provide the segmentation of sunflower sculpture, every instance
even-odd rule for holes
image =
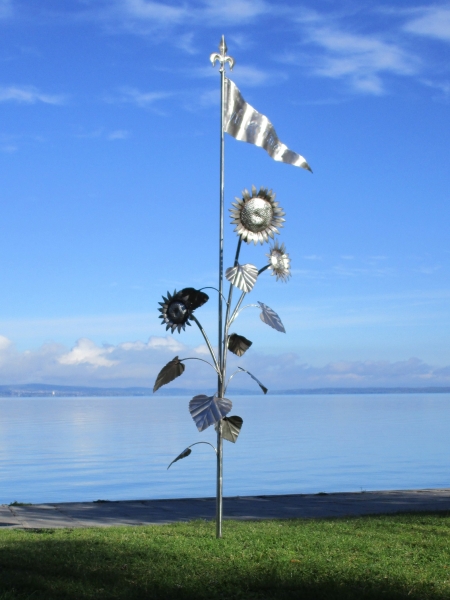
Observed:
[[[270,253],[266,255],[269,259],[269,263],[268,268],[272,270],[272,275],[276,275],[276,281],[280,280],[285,282],[291,277],[290,268],[290,259],[288,254],[286,253],[284,244],[279,245],[277,240],[275,240],[274,245],[270,249]]]
[[[274,235],[279,233],[278,228],[283,227],[284,217],[285,213],[275,200],[275,195],[271,190],[261,187],[258,193],[254,185],[251,194],[245,189],[241,198],[236,198],[236,202],[232,204],[234,208],[230,209],[232,220],[232,224],[236,225],[235,230],[242,240],[248,243],[252,242],[256,245],[258,242],[262,244],[269,241],[269,237],[274,239]]]
[[[208,297],[203,291],[188,287],[167,295],[160,304],[160,317],[167,330],[180,332],[193,322],[198,326],[208,347],[212,362],[197,357],[183,358],[176,357],[163,367],[156,379],[154,391],[172,381],[183,374],[185,370],[184,362],[188,360],[198,360],[208,363],[218,375],[223,396],[234,376],[241,373],[247,374],[257,383],[264,394],[269,390],[249,371],[240,366],[227,378],[227,355],[229,350],[240,359],[253,344],[245,336],[228,332],[242,310],[248,307],[257,307],[260,311],[260,317],[263,322],[279,332],[285,332],[284,326],[280,318],[273,309],[261,302],[242,306],[245,297],[253,288],[261,274],[266,270],[270,270],[277,280],[286,281],[290,278],[290,260],[284,245],[275,240],[269,249],[267,264],[260,268],[250,263],[240,264],[239,259],[243,241],[263,244],[274,238],[283,226],[285,213],[275,200],[275,194],[263,186],[258,190],[252,185],[251,193],[245,190],[230,210],[233,224],[238,237],[238,241],[234,264],[226,270],[225,277],[230,283],[228,299],[223,296],[226,313],[224,321],[221,352],[217,353],[200,323],[194,313],[208,301]],[[201,394],[193,397],[189,404],[189,411],[200,433],[213,424],[224,440],[235,443],[242,427],[243,419],[237,416],[227,416],[233,407],[231,401],[224,397]],[[191,446],[201,443],[210,444],[217,454],[217,449],[208,442],[197,442],[184,450],[169,466],[191,454]],[[233,304],[233,293],[235,289],[241,291],[238,300]]]

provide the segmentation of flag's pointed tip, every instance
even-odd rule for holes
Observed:
[[[312,173],[313,173],[312,169],[311,168],[307,162],[305,161],[301,166],[306,170],[307,170]]]

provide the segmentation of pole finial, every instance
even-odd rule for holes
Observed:
[[[217,60],[220,64],[220,71],[223,72],[225,68],[225,63],[229,63],[230,70],[232,70],[234,66],[235,62],[233,58],[226,55],[228,49],[225,41],[225,37],[223,34],[219,46],[220,53],[213,53],[210,55],[210,59],[213,66],[214,67]]]

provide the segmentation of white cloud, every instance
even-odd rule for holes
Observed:
[[[158,373],[164,365],[176,355],[181,358],[200,357],[210,361],[206,347],[202,345],[193,349],[186,346],[174,335],[152,337],[146,342],[139,341],[127,342],[116,345],[97,345],[91,339],[81,338],[70,350],[58,344],[48,343],[35,350],[19,352],[7,337],[0,336],[0,384],[38,383],[70,385],[84,385],[105,387],[140,386],[152,387]],[[354,361],[336,360],[320,366],[307,363],[296,353],[263,355],[253,351],[246,354],[244,360],[229,356],[229,373],[233,372],[238,364],[249,370],[271,390],[284,389],[330,387],[361,387],[450,385],[450,365],[436,367],[416,358],[399,361],[377,360]],[[201,361],[191,360],[185,363],[185,373],[170,386],[209,392],[216,386],[216,376],[213,369]],[[250,389],[256,384],[244,373],[234,378],[231,388]]]
[[[417,11],[423,13],[418,17],[414,18],[408,22],[404,27],[405,31],[412,33],[437,39],[445,41],[450,41],[450,6],[435,5],[421,8]]]
[[[12,344],[12,343],[7,337],[0,335],[0,352],[2,352],[8,349]]]
[[[317,75],[338,79],[346,79],[353,89],[360,92],[378,95],[385,91],[382,78],[382,74],[411,75],[418,71],[418,61],[399,46],[376,37],[345,32],[330,26],[314,26],[309,29],[310,40],[324,49],[325,53],[321,58],[318,65],[314,70]]]
[[[110,132],[107,137],[107,139],[111,141],[127,139],[130,135],[128,131],[126,130],[117,130]]]
[[[112,353],[115,347],[99,347],[92,341],[86,338],[81,338],[70,352],[59,357],[58,362],[63,365],[72,365],[87,364],[96,367],[110,367],[116,365],[118,361],[114,361],[107,358],[107,355]]]
[[[177,339],[172,336],[161,337],[153,336],[150,337],[148,342],[147,347],[153,349],[169,350],[173,352],[180,352],[186,349],[186,346],[178,341]]]
[[[189,12],[185,6],[171,6],[165,3],[161,3],[143,0],[124,0],[122,5],[124,10],[130,15],[136,18],[154,21],[160,21],[166,25],[170,23],[178,23],[182,21],[188,16]]]
[[[0,102],[12,101],[24,104],[34,104],[40,102],[47,104],[56,105],[64,104],[66,98],[62,95],[55,95],[42,93],[36,88],[32,86],[17,86],[14,85],[5,87],[5,86],[0,87]]]
[[[220,20],[221,23],[225,22],[234,21],[241,22],[251,20],[263,14],[269,13],[272,9],[270,5],[262,0],[222,0],[219,2],[216,0],[207,0],[204,14],[209,18],[215,20]]]
[[[163,92],[143,92],[135,88],[122,87],[121,94],[117,99],[111,101],[114,102],[132,103],[141,108],[148,108],[154,105],[155,102],[166,98],[172,95],[171,93]]]

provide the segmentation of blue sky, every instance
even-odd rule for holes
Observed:
[[[180,287],[217,285],[219,76],[208,60],[224,33],[236,66],[231,76],[246,100],[270,118],[283,142],[307,158],[315,174],[273,161],[262,149],[226,137],[226,206],[253,184],[274,189],[287,217],[280,236],[291,258],[292,278],[286,285],[264,272],[250,298],[274,307],[286,325],[286,336],[262,325],[256,310],[245,310],[234,329],[255,343],[240,361],[274,389],[297,387],[450,384],[449,180],[450,4],[342,2],[194,1],[157,3],[144,0],[43,0],[39,1],[0,0],[0,213],[0,383],[34,382],[101,385],[151,385],[162,364],[175,356],[203,356],[203,338],[192,327],[182,334],[166,335],[156,312],[162,294]],[[179,384],[198,389],[214,386],[207,368],[192,362]],[[215,339],[216,299],[212,290],[210,302],[198,311],[198,317]],[[264,266],[267,247],[245,246],[242,261]],[[236,240],[227,215],[225,266],[231,266]]]

